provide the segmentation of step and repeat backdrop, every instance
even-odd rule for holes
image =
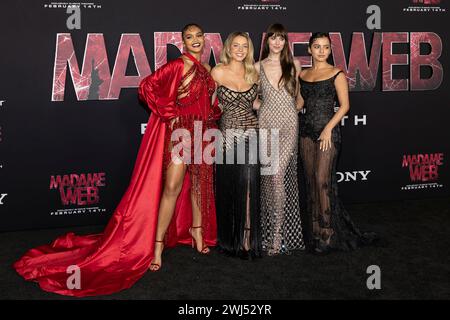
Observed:
[[[247,0],[143,1],[95,0],[91,2],[58,2],[35,0],[1,2],[0,37],[0,231],[106,223],[127,187],[138,149],[149,115],[147,109],[138,101],[137,88],[139,82],[166,62],[179,56],[182,49],[180,29],[186,24],[194,21],[204,27],[207,40],[203,59],[213,66],[217,63],[225,39],[231,31],[248,31],[255,45],[255,60],[259,59],[263,34],[270,23],[281,22],[289,29],[289,39],[294,55],[305,68],[312,64],[306,48],[311,32],[329,31],[332,39],[332,62],[346,72],[350,87],[351,112],[342,120],[343,142],[338,175],[341,196],[345,203],[384,201],[449,196],[450,182],[448,159],[450,155],[449,130],[450,108],[446,68],[449,64],[448,43],[448,0],[349,1]]]

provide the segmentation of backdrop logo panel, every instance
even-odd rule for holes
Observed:
[[[367,58],[365,39],[363,33],[353,33],[348,62],[344,48],[341,33],[331,33],[334,65],[346,71],[351,91],[370,91],[374,89],[379,68],[380,54],[382,59],[382,91],[403,91],[434,90],[440,87],[443,80],[443,72],[442,65],[439,59],[442,52],[442,40],[435,32],[394,32],[380,33],[373,33],[370,59]],[[66,86],[67,68],[76,93],[77,100],[100,100],[119,99],[121,88],[136,88],[141,80],[151,72],[150,66],[140,34],[122,34],[112,72],[109,67],[107,49],[103,34],[87,34],[81,72],[79,66],[71,34],[67,33],[61,33],[56,35],[56,43],[51,101],[64,101],[64,94]],[[155,70],[167,62],[167,45],[174,45],[181,51],[181,32],[154,32],[155,50]],[[216,63],[223,46],[220,34],[211,33],[206,35],[206,47],[202,58],[205,62],[210,60],[212,54]],[[410,66],[409,79],[395,79],[393,75],[393,67],[399,65]],[[312,33],[290,33],[291,46],[307,42]],[[401,43],[410,44],[410,54],[393,54],[392,45]],[[127,65],[131,54],[138,74],[131,76],[126,75]],[[297,56],[303,66],[311,65],[311,56]],[[432,70],[431,77],[425,78],[421,76],[421,70],[424,66]],[[421,44],[427,44],[430,49],[428,54],[421,54],[420,48]]]
[[[407,7],[403,8],[404,13],[405,12],[414,12],[433,13],[439,13],[446,12],[446,8],[440,6],[440,4],[444,1],[438,0],[411,0],[409,1],[410,5]]]
[[[64,9],[72,7],[76,7],[84,9],[101,9],[103,5],[92,2],[52,2],[43,4],[44,9],[45,8],[54,9]]]
[[[100,188],[106,186],[106,172],[99,172],[95,173],[81,173],[77,174],[73,173],[61,175],[52,175],[50,178],[49,190],[57,190],[59,193],[60,204],[65,207],[70,206],[79,206],[78,208],[74,208],[59,210],[50,214],[55,215],[79,213],[87,213],[104,212],[105,210],[98,207],[81,207],[84,206],[92,206],[98,204],[100,201]]]
[[[439,181],[439,169],[444,163],[444,153],[423,153],[418,154],[407,154],[403,155],[402,164],[402,168],[408,169],[410,182],[413,183],[402,187],[402,190],[422,189],[431,188],[440,188],[444,186]]]
[[[239,10],[246,10],[246,11],[250,10],[261,11],[272,10],[283,11],[287,10],[287,6],[285,5],[285,1],[277,0],[255,0],[251,1],[247,0],[243,0],[242,2],[246,1],[244,2],[246,3],[239,4],[237,8]]]

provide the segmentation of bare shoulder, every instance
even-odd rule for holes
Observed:
[[[345,86],[345,88],[348,84],[347,78],[344,71],[339,68],[334,68],[334,75],[336,76],[335,81],[335,85],[336,83],[337,87],[341,86]]]
[[[261,62],[259,61],[255,63],[254,66],[257,72],[260,73],[260,70]]]
[[[218,64],[212,68],[211,73],[222,74],[224,71],[225,66],[221,63]]]
[[[266,58],[257,62],[261,65],[259,66],[265,66],[267,65],[269,61],[268,58]]]
[[[344,74],[345,74],[343,70],[342,69],[337,67],[333,67],[333,74],[338,74],[340,72]]]
[[[302,70],[301,64],[299,60],[298,59],[294,59],[294,64],[297,71],[298,72]]]
[[[346,79],[346,77],[345,73],[341,68],[335,67],[334,66],[333,73],[335,76],[336,74],[336,79]]]
[[[311,68],[303,68],[300,72],[300,77],[302,78],[306,75],[307,75],[310,69]]]
[[[224,66],[221,64],[219,64],[214,67],[213,67],[211,71],[211,75],[216,82],[220,82],[220,78],[221,80],[224,74]]]

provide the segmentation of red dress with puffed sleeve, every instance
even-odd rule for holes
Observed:
[[[186,55],[194,62],[194,67],[183,77],[184,61],[179,58],[168,63],[141,81],[139,88],[139,97],[146,102],[152,112],[143,136],[129,185],[120,202],[102,233],[89,235],[77,235],[71,232],[59,237],[50,244],[37,247],[30,250],[12,265],[16,271],[27,280],[38,282],[43,290],[60,294],[79,297],[110,294],[130,287],[147,272],[150,263],[154,256],[154,247],[160,198],[162,193],[165,174],[170,158],[170,120],[178,116],[180,120],[175,127],[185,126],[191,133],[197,120],[201,120],[202,133],[209,128],[215,128],[215,122],[221,114],[216,104],[211,107],[211,96],[214,89],[214,83],[205,68],[191,56]],[[202,220],[205,244],[211,246],[216,244],[216,225],[212,175],[213,166],[206,164],[189,164],[185,177],[181,193],[177,201],[175,213],[166,235],[166,247],[190,243],[189,228],[192,222],[192,211],[190,199],[190,191],[194,193],[202,211]],[[179,89],[187,75],[191,80],[188,87]]]

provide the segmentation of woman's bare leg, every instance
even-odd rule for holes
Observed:
[[[315,181],[318,195],[318,204],[319,235],[320,239],[327,245],[329,245],[334,231],[332,227],[331,219],[332,212],[330,195],[332,194],[332,189],[331,180],[333,165],[333,161],[337,151],[333,143],[327,151],[319,151],[319,144],[317,142],[316,147],[318,150],[316,150],[317,157],[316,162]]]
[[[204,254],[209,253],[210,249],[204,245],[203,240],[203,233],[202,235],[203,228],[192,228],[190,231],[192,236],[195,240],[196,244],[196,250]],[[202,217],[200,207],[199,209],[195,193],[191,191],[191,201],[193,218],[192,227],[195,227],[202,226]]]
[[[186,170],[186,165],[182,163],[180,164],[171,163],[166,172],[166,180],[165,180],[163,193],[160,202],[158,217],[158,221],[156,233],[156,241],[162,241],[173,216],[177,199],[181,191]],[[162,264],[161,261],[161,257],[163,249],[163,242],[155,242],[155,247],[154,258],[151,263],[150,268],[153,271],[158,270]]]

